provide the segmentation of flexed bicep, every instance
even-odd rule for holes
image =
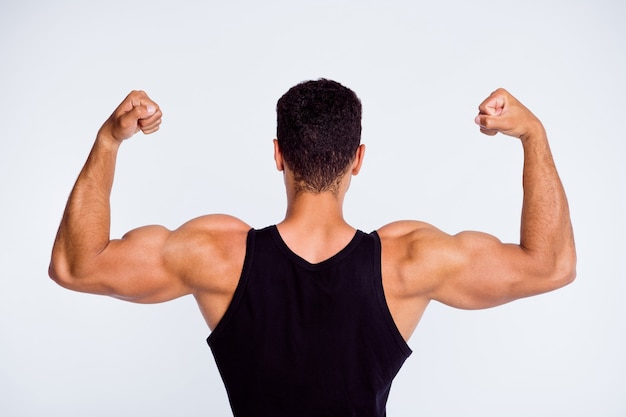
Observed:
[[[456,235],[439,238],[441,242],[437,253],[432,255],[432,270],[438,273],[437,278],[430,290],[429,297],[450,306],[466,309],[477,309],[493,307],[518,299],[550,291],[566,284],[555,275],[532,255],[519,245],[502,243],[499,239],[489,234],[477,232],[463,232]]]
[[[110,296],[133,302],[154,303],[176,298],[189,293],[190,289],[185,285],[181,275],[168,261],[168,245],[172,232],[161,226],[146,226],[127,233],[123,238],[111,240],[105,248],[98,253],[87,256],[75,256],[70,252],[63,255],[65,259],[57,259],[54,264],[57,268],[52,275],[59,284],[73,290]]]

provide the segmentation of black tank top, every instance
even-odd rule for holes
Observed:
[[[230,305],[217,327],[207,339],[226,387],[232,409],[236,417],[255,416],[323,417],[330,416],[385,416],[385,407],[392,381],[411,351],[395,326],[384,297],[381,274],[381,254],[380,241],[376,232],[369,234],[358,231],[348,245],[334,256],[318,264],[311,264],[291,251],[281,238],[275,225],[261,230],[251,230],[248,235],[245,259],[241,278]]]

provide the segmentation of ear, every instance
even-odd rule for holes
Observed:
[[[357,175],[359,172],[361,168],[363,162],[365,151],[365,146],[364,144],[360,144],[356,152],[351,171],[352,175]]]
[[[274,151],[274,158],[276,165],[277,170],[279,171],[283,171],[284,169],[284,164],[281,150],[277,139],[273,139]]]

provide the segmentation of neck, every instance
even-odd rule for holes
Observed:
[[[351,174],[347,173],[340,179],[337,190],[317,193],[306,191],[299,191],[293,173],[286,168],[284,175],[287,198],[287,210],[285,218],[279,225],[284,230],[289,229],[303,233],[323,232],[327,233],[340,231],[350,227],[343,218],[343,203],[350,184]]]
[[[329,192],[320,194],[306,193],[300,193],[296,196],[289,198],[287,212],[285,219],[277,225],[279,233],[290,249],[309,262],[316,263],[327,259],[338,252],[347,245],[354,235],[355,229],[348,224],[343,217],[342,205],[344,193],[335,194]]]
[[[288,202],[286,215],[281,225],[286,226],[294,226],[300,229],[306,230],[335,229],[338,227],[348,226],[343,216],[343,207],[344,193],[334,193],[330,192],[318,193],[301,192],[296,194],[288,195]]]

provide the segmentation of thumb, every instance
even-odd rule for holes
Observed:
[[[136,124],[140,120],[148,118],[155,114],[157,109],[155,105],[149,102],[147,103],[141,100],[132,100],[130,104],[131,104],[131,108],[122,114],[121,118],[126,118],[130,121],[134,120]]]
[[[134,108],[138,111],[138,114],[140,119],[144,119],[155,114],[156,110],[156,107],[152,104],[148,104],[140,106]]]
[[[126,111],[120,114],[117,119],[117,124],[119,127],[119,132],[123,138],[121,139],[125,139],[135,134],[139,129],[139,120],[145,117],[147,112],[146,109],[138,106],[136,107],[133,106],[129,111]]]
[[[482,133],[492,136],[496,134],[500,130],[502,121],[507,103],[507,92],[503,89],[498,89],[489,95],[479,106],[479,114],[474,118],[475,123],[479,125]]]
[[[155,132],[159,128],[162,114],[157,104],[149,98],[145,92],[141,91],[132,91],[122,102],[113,113],[103,126],[102,131],[106,132],[116,140],[120,142],[131,137],[140,130],[149,133]]]
[[[488,115],[493,116],[500,116],[503,112],[507,103],[507,93],[505,89],[500,88],[489,95],[479,106],[479,113]]]
[[[484,114],[480,114],[475,117],[474,122],[480,127],[480,131],[484,134],[491,136],[493,136],[498,133],[498,129],[494,127],[495,121],[493,116],[489,116]]]
[[[131,100],[130,105],[121,111],[116,122],[119,127],[117,132],[121,139],[126,139],[138,132],[140,130],[146,130],[147,127],[160,123],[160,116],[157,114],[158,108],[155,104],[150,101],[146,103],[145,100]]]

